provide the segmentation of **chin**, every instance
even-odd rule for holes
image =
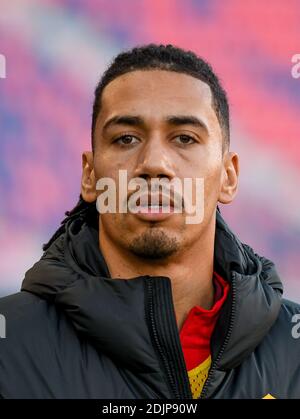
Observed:
[[[172,235],[161,228],[158,229],[154,228],[149,228],[142,233],[138,235],[133,239],[131,241],[128,248],[135,255],[146,259],[159,260],[172,256],[177,253],[180,248],[180,243],[176,236]]]

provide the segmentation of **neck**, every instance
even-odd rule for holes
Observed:
[[[180,330],[191,308],[197,305],[205,309],[210,309],[213,304],[214,293],[213,282],[213,267],[215,222],[205,232],[206,237],[201,237],[200,241],[189,248],[172,257],[167,258],[163,261],[142,259],[136,256],[127,250],[121,249],[113,243],[106,237],[100,236],[99,240],[101,251],[105,259],[112,278],[131,278],[144,275],[159,276],[165,276],[170,278],[171,282],[173,302],[177,321],[178,329]]]

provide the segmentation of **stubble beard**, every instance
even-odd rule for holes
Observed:
[[[179,242],[175,237],[171,237],[167,234],[163,230],[155,228],[149,228],[139,236],[132,240],[129,246],[129,250],[135,255],[146,259],[159,260],[164,259],[175,254],[179,249]]]

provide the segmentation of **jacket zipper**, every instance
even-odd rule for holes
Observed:
[[[152,331],[152,335],[158,352],[160,356],[164,366],[164,370],[166,374],[167,382],[175,399],[183,399],[179,392],[176,384],[173,377],[171,368],[166,355],[162,347],[157,333],[155,321],[154,317],[153,304],[153,281],[150,277],[147,282],[148,288],[148,306],[149,310],[148,313]],[[192,398],[190,387],[185,389],[187,394]],[[180,367],[180,364],[175,367]]]
[[[235,316],[235,307],[236,291],[235,272],[232,272],[232,284],[231,282],[232,290],[232,300],[231,309],[230,322],[227,334],[225,339],[216,359],[215,360],[209,372],[200,396],[199,399],[205,399],[206,397],[208,385],[209,385],[212,379],[213,374],[216,369],[219,362],[224,352],[230,338],[232,332]]]
[[[152,335],[158,352],[163,362],[164,368],[168,382],[169,387],[171,388],[172,392],[176,399],[182,399],[183,397],[179,392],[171,370],[170,364],[166,355],[162,348],[157,332],[156,327],[154,316],[153,305],[153,281],[151,277],[147,280],[148,290],[148,313],[152,331]],[[230,321],[228,331],[217,357],[214,361],[210,370],[208,376],[201,393],[199,399],[204,399],[206,397],[208,386],[212,380],[213,375],[229,341],[232,331],[235,318],[236,287],[235,277],[235,273],[232,271],[232,280],[231,284],[232,290],[232,299],[230,317]],[[188,398],[192,398],[190,386],[184,389],[187,395],[188,393]],[[180,365],[177,365],[176,368],[180,368]]]

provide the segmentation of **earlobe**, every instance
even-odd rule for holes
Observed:
[[[94,166],[93,165],[93,153],[90,151],[86,151],[82,153],[82,168],[81,191],[81,195],[85,201],[90,203],[95,201],[97,197],[96,194]]]
[[[224,158],[224,165],[222,177],[222,182],[218,201],[223,204],[227,204],[231,203],[237,194],[239,173],[239,158],[237,153],[232,152],[228,152]]]

